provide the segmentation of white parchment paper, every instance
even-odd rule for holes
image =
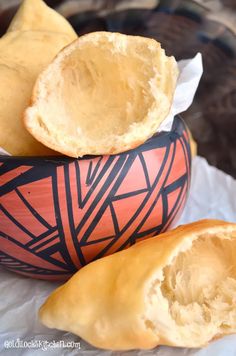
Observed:
[[[72,334],[46,328],[39,323],[37,316],[38,309],[53,289],[57,287],[59,283],[29,279],[7,271],[0,269],[0,354],[18,356],[58,355],[59,356],[73,355],[93,356],[97,355],[106,356],[135,356],[133,355],[143,356],[147,355],[152,356],[236,356],[236,335],[229,336],[212,343],[207,347],[201,350],[172,348],[168,347],[159,347],[150,351],[138,351],[113,353],[106,351],[96,350],[82,340]],[[236,182],[233,178],[214,168],[208,165],[204,158],[196,157],[193,161],[191,189],[186,206],[178,225],[204,218],[219,218],[228,221],[236,222]],[[30,348],[20,349],[6,348],[7,343],[17,339],[18,337],[20,341],[31,341],[38,340],[39,344],[38,348]],[[70,346],[57,348],[49,347],[48,342],[53,340],[58,341],[63,341],[65,346],[67,342],[71,341],[80,342],[81,349],[70,347]]]
[[[170,131],[173,123],[174,116],[183,112],[189,108],[192,103],[193,99],[203,72],[202,57],[200,53],[199,53],[192,59],[178,61],[179,75],[175,92],[170,112],[166,119],[163,121],[158,130],[158,132],[165,131]],[[0,147],[0,155],[10,155],[7,151]]]
[[[202,56],[199,52],[193,59],[183,60],[178,62],[179,71],[179,75],[175,92],[170,112],[166,119],[163,121],[158,130],[158,132],[163,131],[170,131],[172,126],[173,120],[175,115],[180,114],[185,111],[190,107],[192,103],[200,80],[203,73]]]

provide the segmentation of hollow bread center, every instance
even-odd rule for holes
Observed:
[[[189,250],[180,253],[169,266],[166,266],[163,271],[163,282],[157,281],[153,284],[149,292],[149,298],[151,302],[152,308],[160,309],[157,304],[156,296],[158,295],[159,302],[163,303],[163,309],[166,314],[157,316],[157,320],[162,319],[167,321],[166,325],[163,325],[164,330],[170,328],[169,334],[176,339],[187,338],[191,338],[191,340],[202,340],[203,344],[219,333],[231,333],[236,331],[236,266],[234,253],[236,249],[236,240],[221,239],[216,236],[214,237],[204,236],[193,242]],[[158,321],[150,316],[146,323],[151,321],[151,327],[154,331]]]
[[[57,125],[62,127],[65,136],[70,135],[81,137],[81,134],[92,140],[107,139],[113,135],[121,135],[126,132],[128,127],[135,122],[139,122],[144,119],[154,100],[152,95],[149,81],[154,77],[154,71],[149,62],[153,60],[151,57],[151,53],[147,45],[143,43],[139,45],[133,44],[138,47],[134,49],[132,45],[124,50],[116,51],[111,48],[114,44],[110,43],[100,44],[92,46],[86,43],[65,59],[61,71],[61,80],[55,85],[55,77],[50,85],[55,88],[49,91],[47,101],[44,109],[47,116],[51,115],[51,121],[57,119]],[[53,108],[47,107],[47,103],[53,104]]]

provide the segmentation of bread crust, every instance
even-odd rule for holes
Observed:
[[[72,41],[77,38],[77,34],[67,20],[61,15],[51,8],[42,0],[23,0],[17,12],[11,22],[8,28],[7,32],[18,31],[46,31],[58,33],[63,33],[68,35]]]
[[[162,283],[167,266],[173,266],[175,257],[189,250],[196,241],[204,236],[206,243],[217,236],[221,242],[230,241],[235,248],[236,234],[236,224],[226,222],[218,220],[204,220],[184,225],[153,238],[140,242],[129,248],[91,263],[80,270],[64,285],[52,293],[40,309],[39,316],[43,324],[51,328],[57,328],[75,333],[96,347],[115,350],[144,349],[149,349],[159,345],[163,345],[187,347],[202,347],[213,339],[233,332],[226,329],[219,333],[213,334],[208,340],[203,337],[207,330],[202,330],[198,338],[182,337],[177,325],[173,328],[172,323],[168,323],[162,315],[169,317],[170,313],[165,311],[170,307],[168,300],[161,304],[157,300],[156,309],[152,309],[151,316],[148,317],[148,309],[153,302],[149,294],[154,292],[154,287],[150,287],[154,280],[157,285]],[[159,317],[157,325],[153,326],[155,317],[153,310]],[[185,325],[185,331],[192,328],[191,323]],[[211,264],[209,259],[210,268],[214,268]]]
[[[29,104],[32,90],[38,75],[53,59],[60,50],[78,37],[67,20],[50,8],[42,0],[24,0],[18,10],[9,27],[8,31],[0,40],[0,125],[1,129],[0,134],[0,146],[12,155],[32,156],[37,155],[56,155],[56,153],[38,141],[26,130],[22,120],[23,112]]]
[[[178,67],[174,58],[166,56],[159,43],[154,40],[137,36],[127,36],[119,33],[95,32],[80,37],[61,51],[50,65],[40,74],[34,87],[30,105],[24,113],[24,123],[27,130],[40,142],[52,149],[72,157],[80,157],[84,155],[92,155],[117,154],[134,148],[143,143],[155,133],[161,123],[167,116],[170,110],[178,75]],[[116,63],[116,58],[126,50],[122,48],[126,45],[129,51],[129,42],[133,47],[138,46],[140,51],[144,45],[154,54],[150,55],[150,68],[153,68],[153,76],[150,80],[156,81],[155,84],[144,84],[151,87],[146,91],[155,103],[147,107],[147,112],[140,122],[136,122],[135,116],[122,134],[106,135],[105,132],[101,141],[95,138],[91,139],[89,129],[85,132],[80,124],[76,121],[78,117],[89,122],[90,117],[83,118],[79,111],[80,101],[77,105],[78,110],[76,119],[68,113],[75,104],[67,103],[66,90],[60,88],[63,82],[70,86],[70,79],[63,73],[67,68],[76,66],[75,59],[81,60],[79,53],[85,48],[95,48],[99,42],[98,51],[95,57],[102,61],[102,55],[98,52],[102,46],[110,48],[110,56]],[[102,115],[99,111],[96,119],[100,126],[97,130],[101,136],[106,127],[106,122],[100,125],[109,110]],[[49,114],[53,106],[61,105],[61,111],[56,114]],[[80,87],[80,79],[76,82],[77,88],[74,101],[77,101],[77,94],[83,91]],[[86,114],[94,104],[88,95]],[[116,92],[119,85],[107,89],[103,84],[103,90]],[[118,126],[122,126],[126,118],[121,116]],[[137,55],[134,48],[126,58]],[[99,78],[103,77],[106,72],[106,66],[104,63],[103,74],[99,73]],[[86,71],[79,74],[78,78],[88,75]],[[127,86],[131,85],[129,81],[129,74],[126,76]],[[63,124],[58,121],[59,116],[63,117]],[[128,101],[120,107],[133,104]],[[75,133],[78,129],[83,131],[81,135]],[[50,95],[58,91],[58,97]],[[92,60],[90,56],[86,59],[88,63]],[[139,70],[133,67],[132,72]],[[58,79],[54,86],[54,78]],[[100,99],[104,102],[104,96]],[[79,70],[83,67],[78,65]],[[69,124],[71,129],[67,130]],[[63,90],[64,96],[60,92]],[[46,104],[48,109],[44,109]],[[57,100],[58,104],[53,103]],[[111,107],[116,104],[112,103]]]

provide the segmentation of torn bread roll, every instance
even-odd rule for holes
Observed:
[[[156,132],[160,124],[167,116],[170,110],[178,76],[178,67],[174,58],[166,56],[165,52],[157,41],[148,38],[107,32],[94,32],[81,37],[62,50],[55,59],[39,77],[34,88],[30,107],[25,111],[24,120],[27,129],[36,139],[52,149],[72,157],[79,157],[87,154],[98,155],[119,153],[136,147],[144,142]]]
[[[236,332],[236,224],[215,220],[205,220],[182,226],[158,236],[139,243],[125,250],[93,262],[80,270],[64,285],[55,290],[40,309],[39,315],[43,324],[51,328],[56,328],[74,333],[78,335],[96,347],[114,350],[149,349],[161,344],[166,345],[186,347],[202,347],[212,340],[219,337]]]

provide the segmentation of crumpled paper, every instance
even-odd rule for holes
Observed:
[[[59,356],[74,355],[91,356],[99,355],[104,356],[155,356],[236,356],[236,335],[232,335],[211,343],[208,347],[201,349],[190,349],[163,347],[158,347],[154,350],[146,351],[114,352],[98,350],[89,345],[85,342],[74,335],[53,329],[49,329],[40,324],[37,317],[37,313],[40,306],[51,292],[60,284],[58,283],[30,279],[4,270],[0,268],[0,355],[23,356],[54,355]],[[193,162],[191,187],[187,203],[181,218],[177,225],[194,221],[204,218],[217,218],[229,221],[236,222],[236,180],[213,167],[209,166],[205,159],[196,156]],[[21,341],[33,342],[38,340],[38,348],[12,349],[10,342],[18,339]],[[80,341],[80,350],[74,346],[68,342],[77,342]],[[55,348],[55,342],[65,342],[61,347]],[[49,343],[54,341],[54,347],[49,345]]]
[[[161,124],[158,129],[158,132],[165,131],[170,131],[174,120],[174,116],[183,112],[189,108],[192,103],[193,99],[203,72],[202,57],[200,53],[199,53],[192,59],[178,61],[179,75],[175,92],[172,104],[169,115],[166,118]],[[0,155],[8,155],[10,154],[0,147]]]
[[[179,71],[179,75],[175,92],[170,112],[166,119],[162,123],[159,127],[158,132],[163,131],[170,131],[173,123],[174,117],[179,114],[185,111],[190,107],[192,103],[200,80],[203,73],[202,56],[199,52],[193,59],[182,60],[178,62]]]

